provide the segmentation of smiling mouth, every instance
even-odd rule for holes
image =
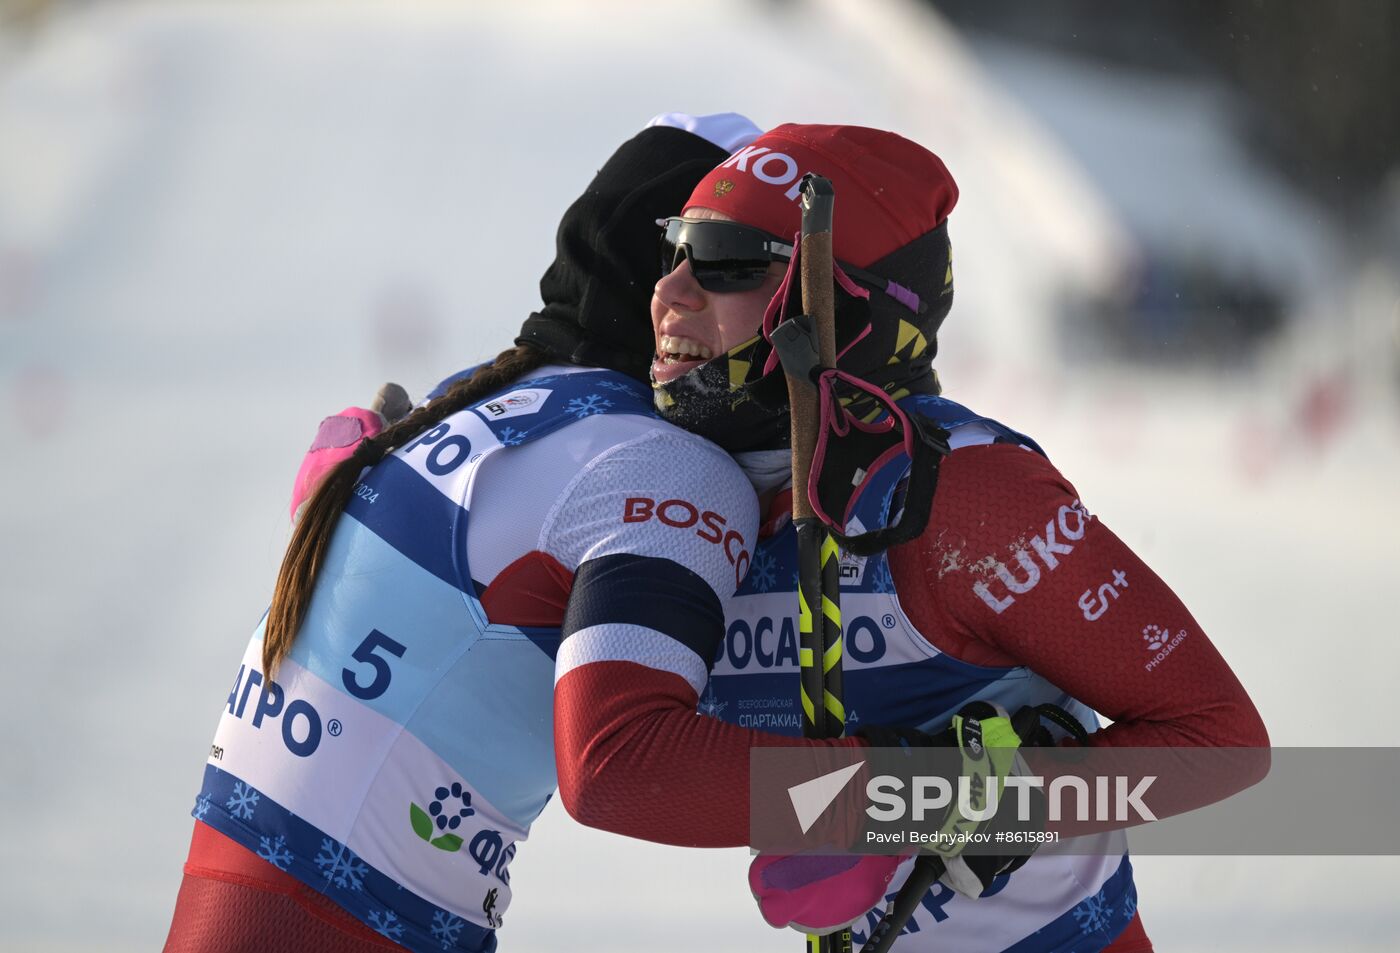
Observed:
[[[660,383],[670,382],[711,359],[713,355],[709,348],[693,339],[664,335],[660,338],[656,357],[651,368],[653,378]]]
[[[657,353],[662,362],[679,363],[695,361],[709,361],[713,356],[711,350],[706,346],[692,339],[668,335],[661,335]]]

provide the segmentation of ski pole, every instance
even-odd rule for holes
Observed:
[[[921,854],[915,862],[909,876],[880,920],[872,930],[867,942],[861,948],[860,953],[887,953],[902,930],[912,916],[923,897],[944,872],[944,861],[936,855]]]
[[[808,173],[801,184],[801,233],[800,268],[803,314],[785,321],[774,330],[773,341],[784,368],[791,410],[793,518],[798,544],[798,568],[800,700],[806,738],[839,738],[845,730],[842,684],[839,549],[809,502],[808,477],[819,429],[819,407],[814,375],[821,369],[835,366],[834,287],[831,231],[834,195],[830,180]],[[825,936],[807,936],[808,953],[850,953],[852,936],[848,929]]]

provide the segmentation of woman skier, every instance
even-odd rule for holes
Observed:
[[[810,482],[815,510],[844,540],[841,594],[846,646],[845,703],[848,726],[908,726],[897,738],[925,742],[971,702],[995,703],[1007,711],[1054,703],[1093,726],[1095,710],[1114,723],[1087,736],[1089,746],[1142,747],[1205,746],[1266,748],[1265,726],[1230,668],[1173,591],[1100,520],[1031,438],[942,397],[931,363],[953,290],[947,223],[958,189],[938,157],[896,134],[861,127],[784,125],[735,152],[697,185],[681,214],[662,223],[663,270],[652,300],[655,401],[665,417],[733,452],[760,490],[762,525],[749,576],[726,610],[726,633],[702,696],[673,674],[621,662],[574,663],[566,638],[559,660],[555,716],[561,795],[575,818],[608,831],[687,846],[740,846],[749,843],[747,743],[675,717],[692,707],[738,725],[799,734],[795,546],[790,510],[787,392],[770,337],[782,319],[795,313],[799,182],[808,171],[830,179],[836,196],[833,235],[837,277],[837,368],[821,375],[822,431]],[[961,866],[925,895],[896,950],[1098,950],[1131,953],[1152,949],[1139,918],[1130,862],[1120,840],[1117,850],[1079,856],[1038,854],[1013,873],[1010,858]],[[757,866],[751,882],[770,921],[782,926],[793,908],[817,911],[852,884],[774,887]],[[1259,777],[1224,778],[1205,800],[1224,797]],[[863,885],[872,907],[886,899],[883,878]],[[879,916],[879,907],[855,921],[857,944]],[[910,871],[905,862],[888,885],[890,898]],[[845,910],[807,929],[851,921]]]

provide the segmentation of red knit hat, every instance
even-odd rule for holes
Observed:
[[[838,260],[864,268],[940,226],[957,202],[958,189],[942,160],[921,146],[893,133],[857,126],[784,124],[766,133],[736,153],[701,180],[685,207],[706,207],[785,239],[800,230],[799,186],[804,173],[816,172],[832,181],[836,199],[833,226],[834,255]]]

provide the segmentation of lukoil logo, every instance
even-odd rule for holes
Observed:
[[[748,173],[765,184],[780,186],[794,183],[784,193],[785,199],[796,200],[801,190],[801,177],[796,160],[784,153],[773,152],[767,147],[749,145],[738,151],[718,168],[733,168],[740,172]]]
[[[991,560],[991,569],[1004,588],[1004,593],[995,592],[986,581],[978,581],[973,586],[974,593],[998,615],[1016,602],[1016,595],[1028,594],[1038,583],[1041,577],[1040,565],[1044,565],[1047,571],[1052,571],[1059,566],[1059,556],[1067,556],[1073,552],[1075,546],[1057,540],[1057,533],[1066,540],[1073,542],[1082,539],[1091,516],[1077,499],[1072,505],[1060,507],[1056,516],[1047,522],[1043,534],[1031,538],[1030,547],[1038,558],[1039,562],[1023,547],[1018,547],[1013,554],[1021,572],[1017,576],[1000,560]]]

